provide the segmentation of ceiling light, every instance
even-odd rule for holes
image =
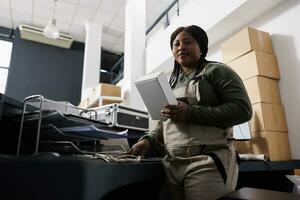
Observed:
[[[44,36],[45,36],[52,39],[57,39],[59,36],[59,30],[56,25],[56,20],[53,18],[52,17],[49,21],[49,24],[46,26],[45,27],[43,30],[43,32]]]
[[[58,39],[59,37],[59,30],[56,25],[56,19],[55,21],[54,17],[56,6],[56,4],[57,0],[54,0],[54,7],[53,11],[52,18],[50,18],[49,23],[44,27],[43,31],[43,35],[46,37],[53,39]]]

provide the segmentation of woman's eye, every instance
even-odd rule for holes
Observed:
[[[184,45],[191,45],[193,42],[193,40],[183,40],[185,41],[177,42],[173,43],[173,47],[176,48],[174,47],[179,47],[181,42],[183,46]]]
[[[174,47],[178,47],[179,45],[179,43],[174,43],[173,45]]]

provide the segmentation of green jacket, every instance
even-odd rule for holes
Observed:
[[[199,91],[201,98],[197,105],[190,105],[186,114],[186,123],[190,123],[205,126],[213,126],[224,130],[233,126],[250,120],[252,116],[252,107],[248,95],[241,79],[235,72],[223,63],[211,62],[205,66],[201,77],[194,80],[198,82]],[[162,134],[162,121],[159,121],[155,130],[150,132],[142,138],[149,139],[151,148],[150,153],[152,155],[161,154],[163,150],[163,141],[161,141],[160,136]],[[182,86],[179,81],[175,87]],[[189,81],[189,79],[185,84]]]

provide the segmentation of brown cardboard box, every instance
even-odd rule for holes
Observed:
[[[94,104],[97,99],[101,96],[108,96],[121,97],[121,87],[115,85],[104,83],[100,83],[94,88],[93,89],[89,98],[89,100],[90,104]]]
[[[252,105],[253,110],[253,114],[252,118],[250,122],[250,129],[251,133],[254,132],[268,131],[283,132],[287,132],[288,130],[285,115],[284,108],[282,105],[265,103],[257,103]]]
[[[243,82],[245,86],[251,102],[253,104],[262,102],[266,103],[281,104],[281,100],[280,95],[278,81],[273,79],[267,78],[260,76],[255,76],[255,77],[248,79]]]
[[[260,50],[265,52],[272,53],[273,52],[272,47],[272,42],[269,33],[257,30],[253,28],[247,27],[242,30],[234,35],[230,38],[225,41],[221,44],[221,49],[223,62],[228,63],[228,62],[237,58],[253,50]]]
[[[89,98],[84,98],[86,99],[82,100],[78,106],[79,108],[83,109],[87,109],[89,105]]]
[[[104,105],[116,103],[120,103],[123,102],[124,99],[120,98],[122,97],[106,96],[101,96],[96,100],[94,101],[89,104],[89,108],[91,108],[100,107]]]
[[[290,144],[289,146],[288,133],[286,132],[263,132],[264,136],[262,137],[265,137],[267,141],[268,151],[269,157],[270,155],[270,160],[289,160],[291,159]]]
[[[252,51],[228,63],[228,66],[234,70],[240,76],[242,80],[245,80],[258,75],[275,79],[279,79],[280,77],[276,56],[273,54],[266,53],[261,51]]]
[[[294,175],[296,175],[300,176],[300,169],[294,169]]]
[[[103,99],[102,105],[106,105],[116,103],[120,103],[123,101],[121,100],[117,100],[107,99]]]
[[[234,145],[238,154],[252,154],[253,152],[251,147],[251,143],[249,139],[249,141],[240,141],[236,140],[238,141],[234,141]]]
[[[290,146],[289,145],[288,136],[287,132],[258,132],[256,133],[252,133],[252,139],[248,141],[236,141],[235,144],[236,149],[239,154],[266,154],[269,159],[273,161],[280,160],[291,160]]]

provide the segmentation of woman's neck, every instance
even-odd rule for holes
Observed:
[[[187,67],[181,66],[182,72],[186,74],[190,74],[192,72],[196,70],[196,66],[194,67]]]

